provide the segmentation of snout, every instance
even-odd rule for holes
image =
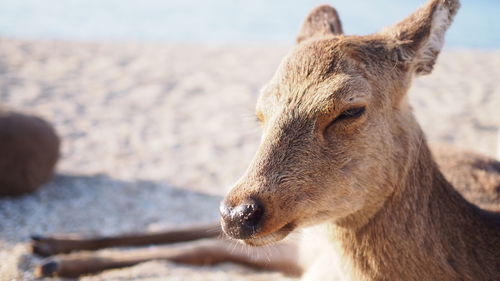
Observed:
[[[276,203],[269,200],[263,202],[255,197],[249,197],[237,203],[230,203],[236,201],[229,196],[220,204],[221,223],[223,231],[230,237],[239,240],[247,245],[258,246],[276,242],[283,239],[297,227],[295,220],[290,215],[288,210],[279,211],[276,207]]]
[[[240,204],[235,206],[232,206],[225,201],[222,202],[220,206],[221,222],[224,232],[232,238],[244,240],[250,238],[257,233],[258,233],[262,225],[265,211],[263,205],[256,199],[249,198]]]

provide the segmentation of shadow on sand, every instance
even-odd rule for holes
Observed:
[[[171,186],[165,183],[145,180],[135,180],[129,181],[114,179],[106,175],[63,175],[59,174],[49,183],[34,193],[15,198],[0,198],[0,243],[4,243],[8,248],[27,243],[32,234],[43,235],[62,233],[76,233],[87,236],[115,235],[126,233],[159,231],[185,225],[216,221],[218,217],[218,206],[220,197]],[[26,246],[26,251],[19,256],[18,268],[20,272],[27,272],[40,260],[33,256]]]

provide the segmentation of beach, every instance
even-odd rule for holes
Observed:
[[[271,44],[195,44],[112,42],[86,42],[43,40],[21,40],[0,38],[0,104],[16,110],[35,114],[44,118],[54,125],[62,139],[61,157],[55,178],[35,193],[17,198],[0,199],[0,280],[33,280],[32,269],[41,259],[29,254],[29,236],[33,234],[74,233],[89,235],[113,235],[125,233],[164,230],[195,223],[217,221],[219,201],[247,167],[260,141],[260,129],[254,116],[254,106],[260,89],[271,76],[290,46]],[[416,79],[408,97],[419,121],[430,142],[440,142],[495,156],[500,119],[500,51],[462,50],[444,50],[437,63],[433,74]],[[260,272],[240,266],[225,264],[214,267],[197,267],[178,265],[164,261],[153,261],[122,269],[116,269],[79,279],[87,280],[296,280],[277,273]]]

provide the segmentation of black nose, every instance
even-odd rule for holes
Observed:
[[[222,219],[222,225],[225,232],[234,239],[244,239],[248,238],[258,231],[260,225],[264,214],[264,209],[261,204],[254,199],[250,199],[237,206],[233,207],[228,206],[225,202],[222,202],[220,206],[220,212]]]

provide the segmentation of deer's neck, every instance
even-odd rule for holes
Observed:
[[[334,239],[338,242],[345,263],[344,268],[352,268],[353,280],[489,280],[477,278],[478,271],[480,271],[488,257],[482,257],[482,247],[489,247],[488,243],[481,239],[488,231],[481,222],[480,211],[463,199],[445,179],[432,158],[428,147],[424,144],[414,162],[408,170],[401,183],[376,214],[362,226],[352,228],[332,224]]]

